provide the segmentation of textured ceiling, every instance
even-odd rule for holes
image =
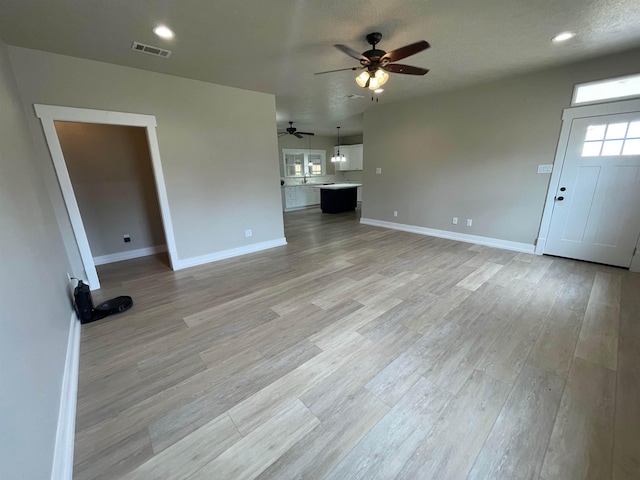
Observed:
[[[426,77],[391,75],[379,102],[384,103],[488,80],[496,77],[613,52],[640,45],[640,1],[631,0],[325,0],[0,0],[0,37],[9,44],[144,69],[220,84],[276,94],[278,127],[285,127],[290,119],[301,130],[325,134],[334,133],[338,124],[344,136],[362,132],[362,112],[377,106],[369,93],[356,85],[352,71],[316,76],[312,73],[358,65],[356,61],[332,47],[341,42],[361,52],[369,48],[363,37],[374,30],[384,34],[379,48],[389,51],[424,38],[432,48],[400,62],[431,69]],[[168,60],[131,51],[133,40],[173,50]],[[177,32],[173,40],[161,40],[150,31],[161,22]],[[577,32],[575,39],[563,44],[553,44],[550,39],[564,29]],[[349,94],[365,95],[364,99],[348,99]]]

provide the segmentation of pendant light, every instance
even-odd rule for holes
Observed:
[[[307,154],[308,162],[308,174],[309,176],[313,175],[313,169],[314,165],[312,160],[311,159],[311,136],[308,136],[308,156]]]
[[[342,154],[340,152],[340,128],[338,125],[337,129],[338,133],[338,143],[337,154],[334,154],[331,158],[331,162],[335,163],[336,162],[346,162],[346,157]]]

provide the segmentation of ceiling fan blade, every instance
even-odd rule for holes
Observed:
[[[370,84],[371,78],[371,77],[370,75],[367,79],[367,81],[364,87],[364,88],[368,88]]]
[[[391,62],[401,60],[409,56],[413,55],[430,47],[429,43],[423,40],[420,41],[389,52],[382,56],[381,61],[387,59]]]
[[[423,68],[400,64],[389,64],[381,68],[389,72],[402,74],[415,75],[425,75],[429,70]]]
[[[366,65],[370,63],[369,59],[360,53],[356,51],[345,45],[339,44],[334,45],[334,47],[338,49],[344,53],[355,59],[366,62]]]
[[[300,139],[304,138],[299,132],[295,132],[294,134],[293,132],[293,135]]]
[[[297,134],[304,135],[314,136],[314,133],[306,132],[299,132],[301,131],[297,132]]]
[[[346,68],[333,70],[320,72],[315,73],[314,75],[318,75],[343,71],[351,70],[355,71],[356,70],[360,70],[364,68],[365,67],[353,67],[349,68]]]

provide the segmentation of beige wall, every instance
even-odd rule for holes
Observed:
[[[361,134],[359,135],[354,135],[342,138],[341,143],[345,145],[352,145],[359,144],[363,143],[363,135]]]
[[[71,312],[66,273],[70,267],[43,179],[35,164],[30,135],[5,45],[0,39],[0,408],[0,477],[4,479],[50,479]]]
[[[96,257],[156,246],[165,244],[164,235],[145,128],[70,122],[56,122],[56,129],[77,200],[92,253]],[[131,242],[125,244],[122,236],[126,233],[130,234]]]
[[[573,86],[577,83],[637,72],[640,49],[598,59],[521,75],[473,87],[377,107],[366,112],[364,117],[365,157],[363,177],[363,217],[417,226],[458,232],[529,244],[533,244],[537,236],[550,175],[536,173],[537,165],[553,163],[561,124],[562,110],[570,105]],[[473,218],[473,227],[465,227],[465,218]],[[461,219],[457,226],[450,223],[454,215]],[[382,175],[375,175],[376,167],[382,168]],[[393,217],[393,210],[398,210],[398,217]]]
[[[284,237],[280,194],[274,96],[231,88],[135,69],[16,47],[9,47],[9,51],[32,133],[40,167],[49,183],[55,182],[51,161],[38,119],[32,113],[34,103],[57,105],[154,115],[158,122],[157,132],[160,152],[179,259],[188,259],[260,242],[277,240]],[[63,234],[68,241],[70,231],[67,222],[60,220]],[[54,208],[63,204],[59,193],[54,199]],[[244,238],[245,228],[253,229],[253,237]]]

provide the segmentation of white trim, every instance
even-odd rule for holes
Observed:
[[[173,228],[155,128],[157,124],[155,116],[138,114],[68,107],[34,104],[35,115],[40,118],[67,209],[72,227],[87,277],[87,282],[92,290],[99,289],[100,285],[87,237],[55,127],[54,120],[142,127],[146,128],[149,149],[166,241],[171,265],[174,269],[178,259]]]
[[[640,99],[636,99],[634,100],[624,100],[598,104],[594,105],[587,105],[568,108],[563,110],[562,120],[572,120],[576,118],[582,118],[594,116],[610,115],[615,114],[634,113],[640,111]]]
[[[157,125],[155,116],[149,115],[120,112],[89,109],[41,104],[34,104],[35,111],[38,118],[52,118],[56,120],[63,121],[109,124],[114,125],[123,125],[155,128]]]
[[[497,248],[526,253],[534,253],[534,246],[530,244],[516,242],[494,238],[460,233],[423,227],[365,218],[361,218],[360,223],[367,225],[375,226],[435,237],[482,245]]]
[[[257,243],[241,247],[221,251],[206,255],[179,260],[178,264],[173,268],[177,270],[200,265],[247,254],[282,246],[287,244],[285,237],[275,240]]]
[[[147,256],[168,251],[166,245],[156,245],[158,246],[147,247],[139,249],[121,252],[95,257],[93,259],[95,265],[100,265],[117,262]]]
[[[550,180],[541,222],[535,249],[535,253],[540,255],[544,253],[546,242],[549,232],[555,199],[555,193],[558,189],[567,149],[572,123],[574,119],[596,116],[632,113],[640,111],[640,100],[627,100],[593,105],[589,105],[570,108],[563,110],[562,120],[563,120],[552,172]]]
[[[63,377],[56,437],[51,480],[71,480],[73,472],[73,462],[78,381],[81,325],[74,311],[71,317],[64,373]]]

